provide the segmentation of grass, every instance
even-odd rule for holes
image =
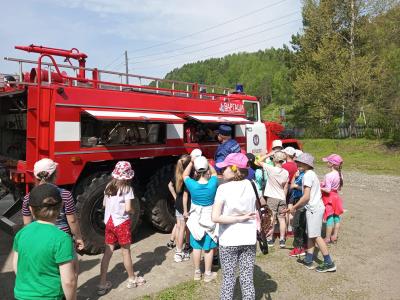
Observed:
[[[302,140],[304,151],[311,153],[315,157],[317,166],[321,167],[326,164],[322,162],[322,158],[332,153],[336,153],[342,156],[344,160],[343,169],[363,172],[371,174],[384,174],[400,176],[400,149],[388,149],[381,140],[355,139],[306,139]]]
[[[190,281],[184,282],[173,287],[164,290],[157,294],[150,296],[145,296],[139,299],[144,300],[153,300],[151,299],[166,300],[192,299],[196,299],[201,291],[202,287],[202,282],[197,282],[192,280]]]

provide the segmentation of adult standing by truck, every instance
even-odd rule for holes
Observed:
[[[235,139],[232,139],[232,129],[230,126],[226,125],[220,125],[218,131],[218,140],[220,143],[216,151],[214,161],[215,159],[215,163],[218,163],[223,162],[226,157],[231,153],[239,153],[241,149],[240,150],[240,146],[238,143]],[[220,168],[216,167],[216,171],[220,172],[221,170]]]

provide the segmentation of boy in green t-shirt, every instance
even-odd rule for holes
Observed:
[[[15,299],[61,299],[65,296],[66,300],[76,299],[76,293],[77,281],[73,262],[75,257],[72,240],[70,236],[56,227],[55,222],[60,210],[62,203],[62,199],[59,191],[57,187],[51,184],[42,184],[31,190],[29,202],[30,210],[37,221],[30,224],[25,227],[18,232],[14,240],[13,251],[13,266],[16,277],[14,292]]]

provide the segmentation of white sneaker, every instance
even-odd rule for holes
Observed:
[[[185,256],[183,252],[176,252],[174,256],[174,261],[177,262],[182,262],[184,260],[184,256]]]
[[[184,251],[183,254],[183,261],[186,261],[190,260],[190,253],[186,251]]]

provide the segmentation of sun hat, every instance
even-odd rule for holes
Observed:
[[[278,147],[283,148],[283,145],[281,140],[274,140],[272,143],[272,149],[276,148]]]
[[[206,157],[202,156],[200,156],[194,159],[194,166],[196,171],[199,172],[204,172],[208,170],[209,165]]]
[[[232,132],[232,130],[230,126],[224,125],[220,125],[218,129],[218,134],[225,136],[231,136]]]
[[[242,153],[232,153],[227,156],[226,157],[223,162],[216,163],[216,166],[219,168],[223,168],[229,166],[236,166],[239,168],[247,168],[248,159],[246,155]]]
[[[341,156],[337,154],[332,154],[328,156],[321,159],[325,162],[328,162],[334,165],[335,165],[339,166],[342,162],[343,164],[343,160]]]
[[[296,149],[290,146],[285,148],[282,151],[286,154],[290,156],[295,156],[296,150]]]
[[[58,164],[52,160],[48,158],[43,158],[35,163],[34,166],[34,176],[38,179],[40,179],[38,175],[39,173],[43,172],[47,172],[49,176],[53,174],[56,171]]]
[[[314,168],[314,158],[311,154],[307,153],[302,153],[300,156],[295,158],[295,161],[298,162],[303,163],[311,167],[312,168]]]
[[[196,148],[197,149],[193,149],[190,154],[191,157],[196,158],[202,156],[202,151],[200,149]]]
[[[132,168],[130,163],[127,161],[119,161],[116,165],[111,175],[114,179],[121,180],[129,180],[133,178],[134,176],[134,172]]]
[[[281,162],[286,160],[286,154],[282,151],[278,151],[274,153],[273,157],[273,161],[276,162]]]
[[[295,156],[298,157],[303,153],[303,151],[299,149],[295,149]]]
[[[56,186],[52,184],[45,183],[37,186],[33,188],[29,194],[29,205],[33,207],[54,206],[62,202],[62,198],[60,192],[60,191]],[[43,203],[43,199],[44,200],[50,197],[57,201],[56,202],[51,204],[47,203]]]

